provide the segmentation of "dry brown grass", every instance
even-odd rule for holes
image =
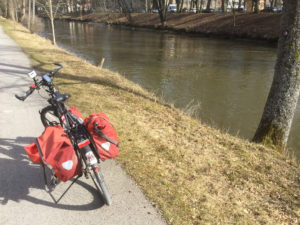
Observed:
[[[120,156],[116,159],[122,166],[136,181],[146,194],[162,212],[167,221],[172,224],[299,224],[300,208],[300,189],[299,166],[273,150],[226,134],[205,125],[187,116],[181,111],[156,103],[156,98],[141,88],[117,74],[96,67],[51,44],[46,40],[28,32],[21,26],[17,26],[17,30],[13,30],[11,22],[0,18],[0,22],[8,34],[14,38],[32,60],[34,66],[40,70],[50,69],[50,63],[58,61],[62,63],[64,67],[55,82],[62,92],[69,92],[72,97],[68,104],[77,106],[86,117],[89,113],[103,111],[110,117],[118,132],[121,143]]]

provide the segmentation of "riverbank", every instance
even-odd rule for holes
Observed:
[[[112,121],[118,132],[121,144],[120,155],[116,159],[122,166],[136,181],[146,194],[161,211],[169,224],[297,224],[300,216],[299,200],[300,192],[300,168],[295,162],[269,148],[240,139],[214,129],[193,119],[176,109],[159,104],[159,99],[118,74],[97,67],[53,45],[49,41],[29,32],[24,27],[17,25],[14,31],[13,23],[0,18],[0,23],[8,34],[13,37],[22,48],[30,57],[35,68],[41,71],[46,71],[53,68],[52,63],[59,61],[64,67],[54,81],[61,91],[72,94],[68,104],[78,106],[79,110],[86,116],[93,112],[105,112]]]
[[[94,13],[80,16],[65,15],[60,18],[63,19],[88,22],[105,23],[112,25],[118,25],[159,30],[166,31],[170,31],[178,33],[183,33],[226,38],[236,38],[245,39],[264,40],[272,42],[276,42],[278,39],[280,24],[281,13],[236,13],[235,16],[231,13],[220,14],[208,13],[197,14],[193,13],[182,13],[178,14],[174,13],[167,16],[167,23],[166,27],[161,27],[159,16],[158,14],[151,14],[133,13],[127,17],[123,14]]]

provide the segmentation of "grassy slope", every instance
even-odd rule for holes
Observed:
[[[174,224],[298,224],[300,213],[299,205],[300,189],[299,166],[291,162],[287,158],[271,149],[242,140],[221,132],[192,119],[176,109],[169,108],[157,103],[155,97],[119,75],[106,70],[102,70],[80,59],[57,47],[51,45],[49,41],[30,33],[19,24],[14,31],[12,23],[0,18],[0,23],[8,34],[14,38],[32,60],[34,67],[40,70],[46,70],[54,67],[49,64],[58,61],[62,63],[64,68],[55,81],[61,91],[70,93],[72,97],[68,104],[77,106],[86,117],[89,113],[103,111],[110,117],[118,132],[121,143],[120,155],[116,159],[123,167],[136,181],[146,194],[162,212],[167,221]]]

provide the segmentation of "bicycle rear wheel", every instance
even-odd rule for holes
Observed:
[[[92,171],[95,173],[91,174],[92,179],[96,186],[104,201],[108,206],[112,204],[112,202],[111,197],[109,193],[102,174],[101,171],[95,172],[97,171]]]

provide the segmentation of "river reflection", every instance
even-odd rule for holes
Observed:
[[[73,52],[94,64],[98,64],[105,57],[104,67],[120,73],[138,84],[164,98],[169,102],[174,103],[176,107],[185,108],[191,101],[195,104],[199,103],[200,107],[197,115],[201,120],[218,128],[246,138],[252,137],[258,125],[273,77],[276,54],[276,46],[263,43],[248,41],[237,41],[203,38],[199,37],[149,31],[138,31],[128,28],[112,27],[99,24],[93,24],[73,22],[56,21],[57,42],[61,46]],[[298,106],[291,133],[289,144],[296,152],[300,147],[300,143],[295,136],[299,133],[300,111]],[[50,27],[46,23],[44,36],[51,37]]]

